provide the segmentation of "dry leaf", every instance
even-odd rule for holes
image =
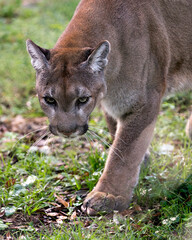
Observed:
[[[85,176],[89,177],[87,176],[89,176],[89,172],[85,172],[84,175]]]
[[[136,211],[140,212],[141,211],[142,211],[141,207],[139,205],[135,205],[134,207]]]
[[[26,240],[27,238],[23,235],[19,237],[18,240]]]
[[[50,204],[54,206],[59,208],[60,207],[62,206],[58,204],[53,202],[47,202]]]
[[[57,180],[61,180],[65,177],[61,174],[58,174],[56,177]]]
[[[54,193],[54,195],[60,203],[66,207],[67,209],[69,206],[69,202],[67,202],[59,196]]]
[[[54,217],[59,215],[59,213],[55,212],[49,212],[51,213],[46,213],[47,217],[48,216]]]
[[[10,179],[5,183],[5,187],[8,188],[14,185],[16,181],[17,180],[13,178],[11,179]]]
[[[59,224],[63,224],[63,220],[61,219],[56,219],[56,222]]]
[[[134,212],[134,210],[132,209],[127,209],[129,210],[125,210],[122,212],[120,214],[125,217],[127,216],[131,216]]]
[[[161,212],[156,212],[158,213],[153,214],[153,217],[157,217],[161,216]]]
[[[69,223],[72,225],[78,225],[80,223],[78,221],[74,221]]]
[[[4,219],[4,222],[9,223],[10,223],[14,222],[15,218],[14,217],[12,218],[8,218]]]
[[[28,225],[22,225],[18,226],[11,226],[10,229],[19,229],[17,230],[22,229],[27,229]]]
[[[75,210],[72,214],[70,219],[73,220],[77,217],[77,214]]]
[[[5,210],[1,210],[0,208],[0,217],[3,217],[5,213]]]
[[[92,221],[86,220],[84,224],[84,227],[86,227],[90,226],[91,222]]]
[[[7,232],[6,236],[6,240],[12,240],[13,238],[11,236],[10,232]]]
[[[75,202],[76,200],[76,196],[73,196],[70,200],[70,202],[71,204]]]
[[[60,214],[64,215],[65,216],[69,216],[67,214],[61,211],[60,210]]]
[[[133,229],[140,230],[141,230],[142,226],[141,226],[137,224],[130,224],[135,228]]]
[[[59,217],[58,215],[58,219],[64,220],[69,219],[67,218],[69,217],[65,216],[60,215]]]

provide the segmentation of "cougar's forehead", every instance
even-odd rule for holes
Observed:
[[[78,65],[86,60],[90,54],[92,50],[89,48],[85,48],[81,49],[77,48],[58,48],[51,50],[51,54],[50,63],[53,69],[57,71],[61,71],[64,75],[71,74],[75,71]]]
[[[84,48],[86,49],[59,49],[51,50],[51,55],[49,63],[51,68],[46,72],[42,73],[40,77],[40,81],[37,81],[36,87],[39,95],[44,95],[48,94],[49,96],[58,97],[62,96],[62,98],[74,98],[74,96],[79,97],[88,95],[87,91],[88,91],[87,87],[90,85],[86,82],[91,79],[91,75],[84,70],[80,69],[79,66],[82,62],[86,61],[87,58],[90,53],[90,49]]]

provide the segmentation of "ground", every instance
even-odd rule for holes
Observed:
[[[81,205],[87,193],[93,188],[102,172],[109,148],[111,144],[111,139],[101,112],[97,109],[92,115],[90,121],[90,129],[93,131],[78,139],[68,140],[53,136],[47,133],[48,121],[40,109],[35,91],[35,73],[31,66],[29,57],[25,48],[25,40],[29,38],[45,48],[51,48],[69,21],[79,0],[58,0],[57,3],[44,1],[26,1],[12,0],[8,3],[4,0],[0,4],[0,134],[0,239],[192,239],[192,223],[192,173],[191,169],[192,163],[191,143],[185,133],[185,126],[191,110],[192,96],[190,92],[172,96],[164,99],[150,149],[150,161],[142,166],[139,182],[134,192],[133,200],[128,209],[121,213],[102,214],[96,217],[89,217],[82,213]]]

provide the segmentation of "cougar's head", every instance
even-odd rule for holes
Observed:
[[[36,89],[39,99],[40,104],[43,110],[48,117],[50,122],[50,130],[53,134],[68,137],[73,137],[84,134],[88,129],[88,119],[96,104],[101,98],[103,98],[106,92],[106,86],[104,78],[104,70],[107,64],[107,57],[110,50],[110,45],[108,41],[103,41],[95,49],[87,48],[56,48],[49,50],[42,48],[38,46],[30,40],[27,40],[27,49],[31,58],[31,62],[36,71]]]

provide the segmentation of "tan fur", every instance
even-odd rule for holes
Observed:
[[[42,108],[49,118],[50,122],[50,129],[54,134],[72,137],[83,134],[87,131],[89,116],[98,102],[104,111],[108,125],[114,141],[108,157],[104,171],[97,185],[84,201],[83,210],[89,214],[93,214],[97,211],[105,211],[122,210],[127,207],[131,199],[133,190],[138,180],[140,165],[151,140],[162,97],[170,92],[182,89],[192,88],[192,4],[191,0],[94,0],[82,0],[77,8],[73,17],[67,28],[58,40],[54,48],[50,50],[40,48],[30,40],[27,41],[27,48],[32,60],[32,64],[37,73],[36,88]],[[54,104],[47,103],[46,96],[51,97]],[[191,117],[187,128],[191,130]]]

